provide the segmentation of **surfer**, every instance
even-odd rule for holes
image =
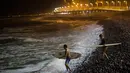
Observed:
[[[66,44],[64,44],[65,54],[66,58],[65,65],[68,72],[68,69],[71,73],[71,70],[68,64],[69,64],[69,63],[71,59],[70,52]]]
[[[109,59],[106,53],[106,52],[108,48],[109,47],[105,46],[105,39],[103,35],[104,34],[100,34],[99,36],[101,41],[100,45],[104,45],[103,48],[103,59],[105,55],[107,58],[108,59]]]

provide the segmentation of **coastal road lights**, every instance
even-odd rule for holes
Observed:
[[[108,1],[104,2],[108,5],[106,6],[109,6],[109,2]]]
[[[93,7],[93,3],[90,3],[90,6]]]
[[[75,5],[77,3],[73,2],[71,2]]]
[[[72,4],[76,5],[74,4],[76,4],[75,0],[72,0]]]
[[[80,4],[81,7],[83,7],[83,4]]]
[[[79,8],[79,3],[76,3],[75,6],[76,6],[76,10],[79,10],[80,6]]]
[[[81,10],[85,9],[83,8],[83,4],[80,4],[80,10]]]
[[[125,3],[126,7],[128,3],[126,2],[128,1],[122,1]]]
[[[87,7],[90,5],[86,4],[84,5]]]
[[[115,2],[113,1],[111,1],[112,5],[115,6]]]
[[[125,0],[126,1],[122,1],[124,2],[127,9],[129,9],[127,1]]]
[[[98,3],[96,1],[95,3],[98,8]]]
[[[88,4],[85,4],[85,9],[86,9],[90,6]]]
[[[96,6],[99,7],[99,6],[103,6],[105,4],[101,1],[99,2],[95,2]]]
[[[103,2],[99,2],[103,5],[102,6],[104,5]]]
[[[106,5],[105,5],[107,9],[109,9],[109,5],[110,6],[108,1],[105,1]]]
[[[78,5],[75,6],[78,7]]]
[[[119,5],[120,7],[121,5],[121,1],[117,1],[117,2]]]

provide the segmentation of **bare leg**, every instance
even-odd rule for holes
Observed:
[[[71,73],[71,70],[69,66],[67,65],[69,64],[65,64],[67,71],[69,70]]]
[[[103,55],[103,59],[105,55],[107,58],[108,59],[109,59],[106,53],[106,52],[108,48],[109,47],[104,47]]]

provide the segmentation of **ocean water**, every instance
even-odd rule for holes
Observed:
[[[69,64],[71,69],[73,70],[80,65],[83,61],[86,62],[88,61],[85,59],[87,56],[87,60],[91,55],[91,53],[97,48],[91,48],[88,46],[92,46],[98,44],[99,44],[99,34],[101,34],[103,29],[102,26],[101,26],[94,24],[88,24],[79,27],[66,29],[55,30],[54,27],[45,27],[43,28],[44,25],[40,25],[28,27],[11,28],[7,28],[3,31],[6,33],[2,33],[0,36],[0,73],[66,73],[66,69],[64,63],[65,63],[65,59],[59,59],[53,56],[52,54],[59,51],[64,50],[63,47],[64,44],[67,44],[70,49],[70,51],[75,52],[77,52],[81,54],[81,57],[80,57],[76,59],[72,59]],[[35,32],[33,31],[37,29],[40,28],[48,30],[47,28],[50,28],[49,31],[41,32]],[[57,25],[59,23],[53,23],[55,22],[46,24],[47,25],[53,25],[53,24]],[[61,24],[60,27],[55,27],[57,28],[61,28],[62,26]],[[38,28],[33,28],[36,27]]]

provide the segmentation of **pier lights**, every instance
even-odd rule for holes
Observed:
[[[126,3],[125,4],[124,7],[125,5],[127,9],[129,9],[127,1],[126,0],[122,2]]]
[[[123,1],[125,4],[127,7],[127,1]]]
[[[78,5],[79,5],[79,3],[75,4]]]
[[[87,7],[90,5],[86,4],[84,5]]]
[[[106,6],[109,6],[109,2],[108,1],[104,2],[108,5]]]
[[[83,7],[83,4],[80,4],[80,7]]]
[[[102,5],[103,7],[103,2],[102,1],[100,2]]]
[[[75,6],[78,7],[78,5]]]
[[[69,8],[70,8],[70,6],[66,6]]]
[[[89,5],[93,7],[93,3],[89,3],[91,4]]]
[[[101,6],[104,6],[104,4],[101,0],[100,4],[101,2]]]
[[[113,1],[111,1],[112,5],[115,6],[115,2]]]
[[[55,7],[54,12],[58,12],[59,11],[57,7],[56,9]]]
[[[98,3],[97,2],[95,3],[98,8]]]
[[[71,3],[75,5],[77,3],[73,2]]]
[[[121,5],[121,1],[117,1],[117,2],[119,5],[120,7]]]

